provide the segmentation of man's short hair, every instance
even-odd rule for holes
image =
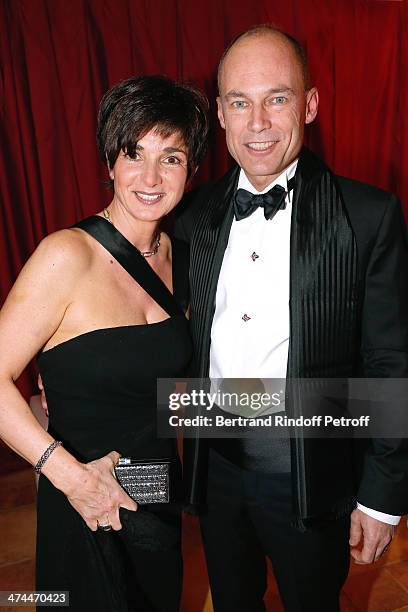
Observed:
[[[108,162],[110,168],[113,167],[121,151],[125,152],[131,157],[135,155],[137,142],[152,129],[156,129],[158,134],[165,138],[175,133],[179,134],[187,149],[187,157],[188,177],[192,174],[195,167],[199,165],[206,151],[209,125],[208,112],[209,105],[206,96],[196,88],[188,84],[179,83],[160,75],[151,75],[130,78],[115,85],[103,96],[99,107],[97,133],[97,142],[100,155],[104,162]]]
[[[218,89],[220,92],[220,79],[223,66],[226,57],[233,46],[238,42],[243,39],[254,36],[259,36],[267,34],[277,34],[286,40],[293,50],[298,61],[302,71],[305,89],[307,92],[311,87],[311,83],[309,67],[305,51],[299,41],[289,34],[270,24],[260,24],[252,27],[236,36],[228,45],[222,55],[218,67],[218,74],[217,78],[218,84]]]

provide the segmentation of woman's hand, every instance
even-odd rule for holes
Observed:
[[[122,527],[119,516],[119,508],[122,507],[133,511],[137,511],[137,504],[128,495],[116,480],[114,468],[120,457],[119,453],[113,451],[99,459],[83,465],[83,476],[81,481],[70,485],[70,489],[63,491],[71,504],[82,517],[91,531],[96,531],[99,524],[104,525],[109,524],[115,530],[120,530]]]

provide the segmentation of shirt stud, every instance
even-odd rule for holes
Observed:
[[[254,261],[259,258],[259,255],[254,251],[251,256],[251,259]]]
[[[242,317],[242,320],[245,322],[249,321],[252,318],[250,317],[245,313]]]

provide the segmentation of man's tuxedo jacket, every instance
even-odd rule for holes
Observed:
[[[408,252],[406,231],[399,203],[393,195],[365,184],[332,175],[341,200],[341,214],[330,216],[330,202],[322,201],[312,208],[307,198],[300,196],[313,187],[327,168],[308,149],[302,149],[298,165],[292,211],[290,257],[290,335],[287,378],[340,377],[365,377],[369,378],[408,377]],[[350,510],[357,500],[365,506],[394,515],[408,513],[408,439],[394,438],[354,442],[349,439],[307,439],[291,438],[291,468],[293,488],[294,515],[304,525],[322,517],[338,516]],[[208,377],[210,338],[218,278],[233,218],[232,197],[237,184],[239,169],[236,165],[220,180],[187,197],[176,222],[176,234],[190,243],[191,327],[196,359],[196,376]],[[189,504],[200,504],[205,501],[208,441],[198,438],[185,441],[184,471],[188,489]],[[345,225],[349,228],[353,244],[346,238]],[[271,262],[271,282],[273,282],[273,267],[278,262]]]

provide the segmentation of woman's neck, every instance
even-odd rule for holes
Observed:
[[[123,234],[129,242],[130,242],[141,252],[151,252],[157,244],[159,233],[159,220],[151,221],[145,221],[134,218],[120,207],[115,205],[114,201],[103,211],[103,216],[113,224],[115,228]]]

